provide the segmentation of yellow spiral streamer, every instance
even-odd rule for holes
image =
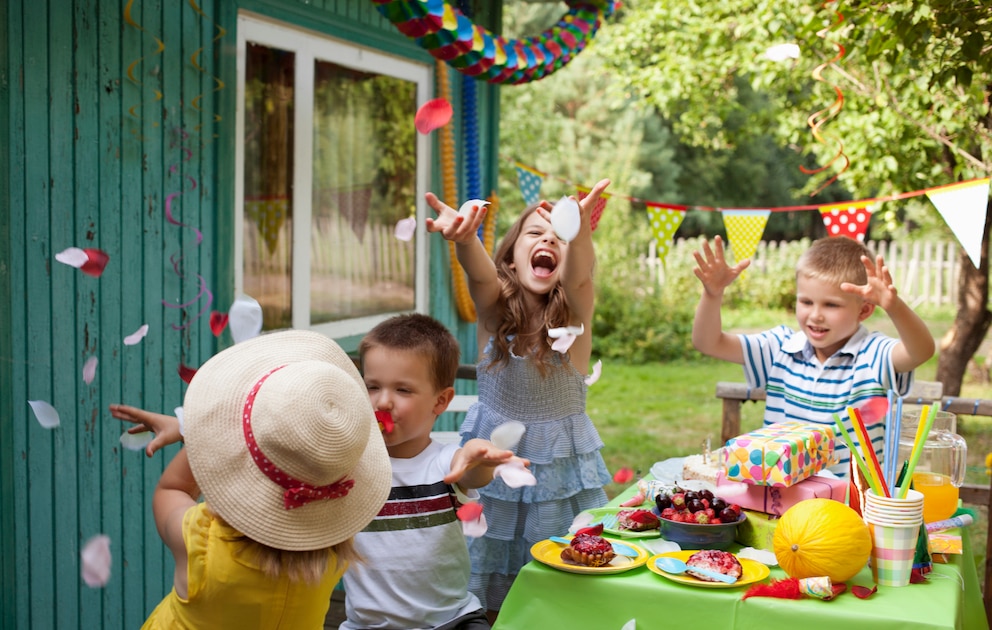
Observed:
[[[490,203],[483,227],[483,242],[485,249],[491,256],[494,252],[495,238],[496,218],[499,207],[499,199],[495,191],[491,191],[490,199]]]
[[[450,204],[457,204],[458,194],[454,151],[455,143],[451,124],[440,127],[440,147],[442,170],[442,185],[444,199]],[[450,263],[454,297],[458,313],[462,320],[475,323],[477,317],[474,304],[469,293],[465,271],[457,260],[454,242],[448,241]],[[448,70],[445,62],[438,60],[436,66],[438,95],[451,103],[451,92],[448,79]]]

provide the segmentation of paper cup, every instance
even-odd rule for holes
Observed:
[[[870,519],[866,519],[872,537],[871,566],[874,580],[878,585],[898,587],[909,585],[920,525],[919,524],[908,526],[896,526],[873,523]]]
[[[878,524],[896,526],[919,526],[923,521],[922,515],[895,515],[880,513],[866,507],[863,514],[865,522],[872,522]]]
[[[880,507],[884,506],[895,507],[901,507],[915,505],[923,506],[924,498],[922,493],[912,489],[908,490],[905,499],[898,499],[901,489],[896,487],[895,496],[891,497],[880,496],[875,494],[873,490],[870,490],[865,494],[866,504],[871,504]]]

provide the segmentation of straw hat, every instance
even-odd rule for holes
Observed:
[[[336,343],[316,332],[289,330],[263,335],[237,344],[214,356],[199,368],[190,384],[184,402],[185,443],[191,468],[209,507],[241,533],[262,544],[285,550],[312,550],[331,546],[347,539],[364,528],[381,509],[391,488],[391,466],[363,381],[351,360]]]

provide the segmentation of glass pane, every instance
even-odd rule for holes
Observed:
[[[395,223],[415,213],[416,177],[416,133],[413,123],[416,111],[416,85],[409,81],[358,71],[323,61],[315,62],[313,192],[311,248],[311,324],[414,309],[415,243],[394,238]]]
[[[291,327],[292,231],[293,129],[295,53],[248,42],[246,53],[244,151],[244,292],[260,302],[266,329]]]

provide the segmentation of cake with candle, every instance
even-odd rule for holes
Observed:
[[[682,474],[683,480],[698,480],[707,482],[715,486],[723,475],[722,456],[722,448],[714,451],[709,451],[705,449],[702,453],[686,457],[683,463]]]

